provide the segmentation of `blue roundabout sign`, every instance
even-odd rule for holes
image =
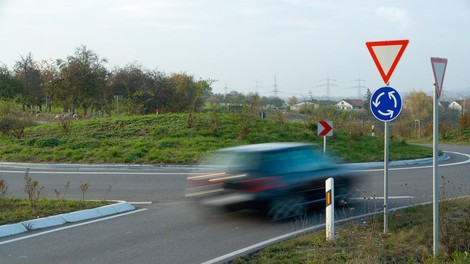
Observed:
[[[373,114],[377,119],[385,122],[394,120],[400,114],[402,106],[402,102],[401,97],[395,89],[391,87],[381,87],[375,91],[371,98],[370,105],[371,110]]]

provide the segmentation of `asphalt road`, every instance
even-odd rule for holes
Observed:
[[[70,185],[65,194],[66,198],[81,199],[80,182],[88,181],[92,186],[85,194],[85,199],[111,199],[135,202],[139,210],[130,214],[51,229],[38,231],[0,239],[0,263],[201,263],[211,260],[220,256],[284,234],[324,222],[323,212],[321,208],[303,218],[281,223],[272,223],[263,216],[252,212],[223,213],[202,208],[182,197],[188,171],[184,169],[179,171],[162,169],[149,171],[140,169],[108,168],[31,168],[28,175],[39,182],[48,198],[56,199],[55,188],[63,196],[66,183],[70,180]],[[432,201],[432,163],[389,167],[389,208]],[[443,177],[441,181],[440,198],[450,198],[470,194],[470,179],[469,146],[454,146],[440,145],[442,149],[449,151],[450,159],[440,163],[439,175]],[[382,209],[383,183],[383,169],[379,167],[363,169],[360,183],[356,186],[358,201],[337,213],[336,220]],[[0,178],[5,179],[8,184],[11,195],[17,197],[26,197],[24,190],[25,168],[4,165],[0,169]],[[377,197],[371,200],[362,197]],[[138,202],[152,202],[151,204]]]

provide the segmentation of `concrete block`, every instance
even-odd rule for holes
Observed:
[[[26,229],[31,230],[35,230],[45,228],[52,227],[60,225],[67,223],[66,222],[63,217],[59,216],[49,216],[51,217],[40,218],[21,222],[21,223]]]
[[[22,233],[27,231],[27,230],[22,224],[18,223],[14,224],[0,225],[0,237],[5,237],[14,235]]]
[[[96,208],[94,209],[102,216],[107,216],[115,214],[119,213],[118,212],[113,206],[115,205],[107,205],[105,206],[104,206]]]
[[[120,213],[126,212],[130,211],[135,210],[135,207],[132,205],[126,202],[122,202],[124,203],[120,203],[112,205],[114,209]]]
[[[102,216],[94,209],[86,209],[88,210],[84,210],[70,213],[60,215],[66,222],[70,222],[70,223],[97,218]]]

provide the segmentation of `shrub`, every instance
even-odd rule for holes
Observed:
[[[62,143],[59,139],[55,138],[43,138],[41,139],[37,139],[34,144],[38,147],[55,147],[61,145]]]
[[[32,125],[31,119],[31,115],[30,115],[23,111],[17,108],[14,100],[2,101],[0,99],[0,131],[2,134],[10,136],[11,135],[18,139],[23,138],[25,134],[24,132],[26,128]]]

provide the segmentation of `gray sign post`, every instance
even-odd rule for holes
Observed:
[[[438,176],[438,132],[439,122],[438,118],[439,106],[439,99],[441,95],[444,77],[447,64],[447,59],[443,58],[431,58],[431,62],[435,80],[434,87],[433,103],[434,107],[433,122],[433,252],[434,256],[438,256],[439,232],[439,204],[438,193],[439,189]]]

